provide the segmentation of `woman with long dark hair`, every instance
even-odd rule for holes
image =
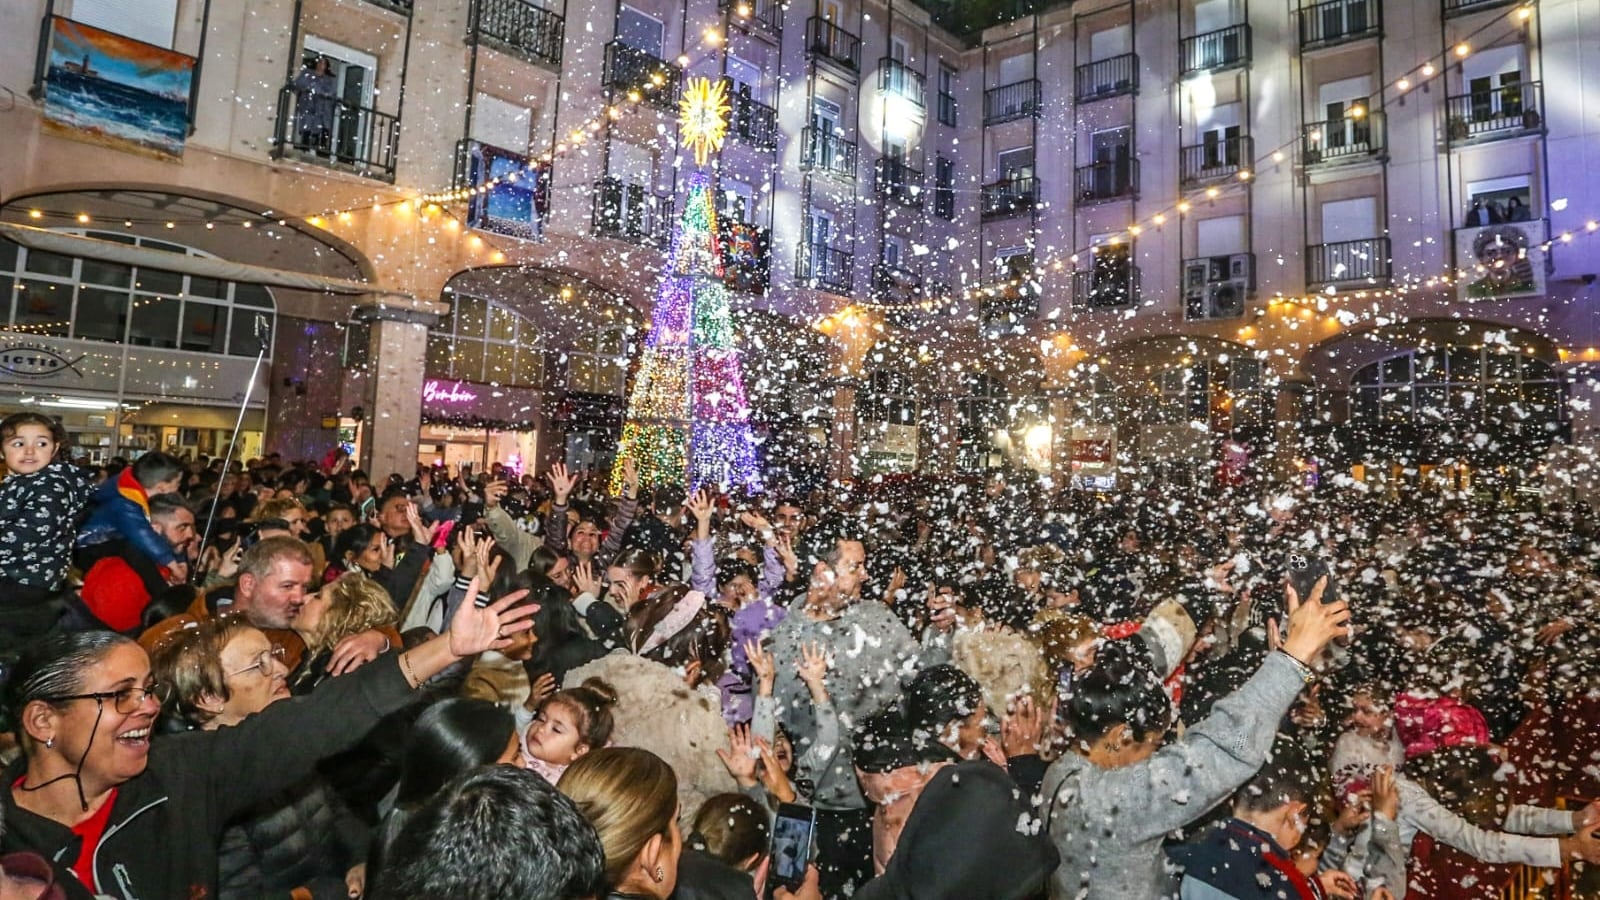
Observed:
[[[471,698],[450,698],[432,705],[418,717],[401,756],[401,777],[395,791],[392,809],[387,813],[374,837],[367,867],[368,883],[374,883],[384,864],[389,847],[412,814],[454,777],[481,765],[513,762],[521,756],[520,746],[510,713],[490,701]]]

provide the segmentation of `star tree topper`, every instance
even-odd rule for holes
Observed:
[[[697,165],[704,166],[712,152],[720,152],[724,144],[731,107],[726,81],[720,79],[694,78],[689,80],[680,102],[679,124],[685,141],[692,147]]]

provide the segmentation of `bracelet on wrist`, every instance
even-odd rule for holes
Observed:
[[[1317,680],[1317,674],[1306,664],[1286,651],[1280,649],[1278,652],[1293,665],[1304,683],[1309,684]]]

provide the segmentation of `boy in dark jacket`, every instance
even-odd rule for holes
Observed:
[[[171,571],[177,584],[187,579],[187,560],[178,558],[171,544],[153,528],[150,517],[149,498],[154,495],[176,493],[184,476],[183,464],[172,456],[159,452],[150,452],[139,458],[133,465],[102,485],[94,494],[94,508],[77,536],[76,547],[80,553],[92,552],[96,545],[121,537],[129,542],[134,549],[158,565]]]

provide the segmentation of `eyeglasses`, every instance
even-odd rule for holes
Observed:
[[[129,686],[118,690],[65,695],[56,695],[39,698],[47,702],[59,703],[77,700],[93,700],[102,704],[107,701],[111,701],[118,712],[125,715],[134,713],[143,705],[146,697],[154,696],[159,704],[164,705],[171,697],[171,686],[160,682],[151,682],[143,686]]]
[[[285,655],[285,648],[278,646],[273,646],[269,649],[261,652],[252,664],[232,672],[225,673],[225,678],[231,678],[255,670],[264,676],[269,675],[268,670],[274,661],[282,661]]]

